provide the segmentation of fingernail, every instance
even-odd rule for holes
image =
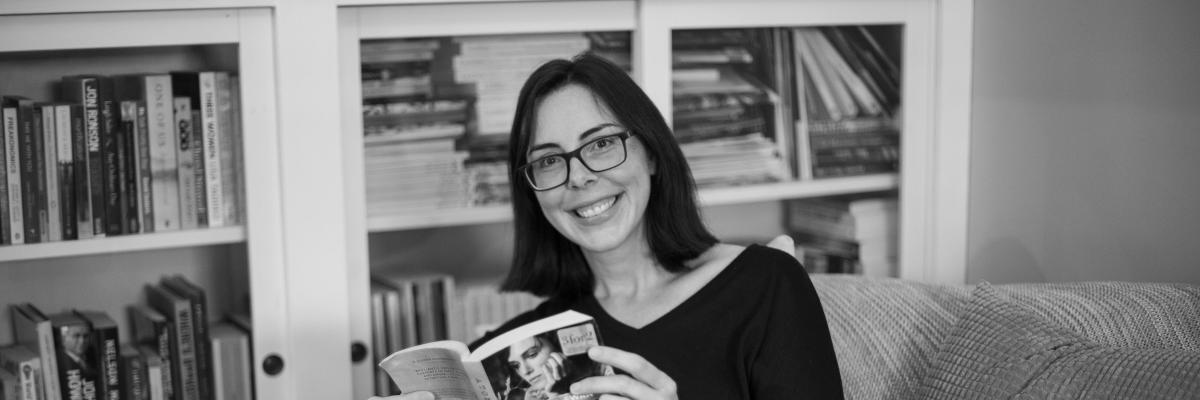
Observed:
[[[588,349],[588,353],[589,357],[596,357],[601,351],[599,347],[592,347]]]
[[[580,385],[578,384],[573,384],[570,386],[570,390],[572,394],[579,394]]]

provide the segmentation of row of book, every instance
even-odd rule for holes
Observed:
[[[179,276],[165,276],[157,283],[146,285],[146,304],[134,304],[127,308],[130,332],[126,343],[120,343],[118,323],[105,311],[67,310],[47,315],[30,302],[10,305],[14,343],[0,348],[0,383],[3,387],[3,399],[43,400],[220,400],[253,399],[253,391],[249,320],[244,315],[210,325],[211,314],[204,289]]]
[[[501,293],[494,286],[486,285],[456,287],[453,276],[442,274],[421,275],[377,273],[372,275],[371,296],[371,316],[373,357],[376,364],[394,352],[417,345],[442,340],[454,340],[469,344],[500,324],[524,312],[532,309],[542,300],[526,293]],[[375,379],[376,396],[400,394],[384,371],[377,369]]]
[[[878,197],[835,197],[788,200],[785,207],[785,226],[788,233],[793,239],[797,248],[796,254],[811,273],[852,273],[875,277],[896,276],[898,263],[899,219],[898,202],[894,196]]]
[[[180,71],[154,74],[65,76],[58,84],[60,96],[52,101],[36,101],[20,95],[3,95],[0,152],[0,244],[9,245],[83,239],[120,235],[236,225],[240,222],[241,187],[239,174],[241,169],[238,77],[222,71]]]
[[[360,45],[367,215],[380,215],[503,204],[508,202],[507,140],[519,90],[525,79],[538,65],[555,58],[567,58],[589,49],[628,69],[630,61],[629,34],[625,31],[396,39],[365,41]]]

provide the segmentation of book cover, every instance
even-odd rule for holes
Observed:
[[[55,172],[57,177],[59,213],[63,240],[73,240],[78,239],[77,227],[78,221],[75,210],[76,204],[75,200],[74,165],[72,142],[72,135],[73,129],[83,129],[76,123],[81,124],[82,120],[76,120],[77,116],[72,113],[72,104],[60,103],[54,106],[55,120],[56,125],[54,142],[56,150],[57,162]]]
[[[0,348],[0,368],[16,376],[20,390],[21,396],[14,399],[27,400],[37,400],[41,399],[42,384],[43,374],[41,370],[41,365],[38,355],[23,345],[18,344]]]
[[[97,399],[108,400],[120,400],[122,391],[119,366],[120,365],[117,323],[103,311],[75,310],[76,314],[87,323],[91,331],[91,340],[88,344],[86,355],[89,364],[96,366],[98,370]]]
[[[84,138],[81,142],[86,150],[85,159],[88,193],[87,202],[91,207],[92,237],[101,237],[107,233],[107,195],[105,191],[105,177],[104,160],[102,148],[102,138],[106,123],[102,115],[104,107],[102,97],[107,95],[111,100],[111,95],[101,93],[103,87],[98,76],[92,75],[65,76],[62,81],[62,98],[68,101],[82,103],[84,114]],[[111,84],[107,87],[111,89]]]
[[[53,327],[58,369],[58,377],[62,398],[69,400],[95,400],[103,398],[99,380],[101,376],[99,366],[92,363],[87,355],[88,345],[92,340],[92,333],[89,324],[73,312],[66,311],[54,314],[49,317]]]
[[[240,400],[253,398],[253,391],[251,381],[252,367],[248,333],[229,323],[219,323],[211,327],[211,341],[213,374],[213,400]]]
[[[151,307],[165,316],[170,323],[171,336],[175,339],[172,344],[171,359],[173,391],[177,400],[199,400],[199,374],[196,348],[197,344],[194,334],[192,306],[189,300],[160,285],[146,285],[147,300]]]
[[[191,308],[192,322],[192,334],[196,363],[198,393],[201,399],[212,399],[213,381],[212,354],[209,331],[209,310],[205,290],[179,275],[174,275],[161,278],[161,286],[181,297],[187,299]]]
[[[9,236],[8,244],[25,244],[25,222],[22,189],[19,110],[20,97],[4,96],[2,100],[2,112],[5,149],[5,169],[8,212],[5,219]]]
[[[30,349],[35,349],[40,360],[43,377],[42,381],[44,397],[47,400],[61,400],[61,393],[58,378],[58,368],[53,327],[51,321],[36,307],[30,303],[21,303],[10,306],[14,339],[16,343],[21,344]]]
[[[195,166],[192,147],[194,131],[193,126],[191,100],[187,97],[180,96],[173,99],[175,122],[173,126],[176,130],[178,141],[175,146],[177,153],[177,169],[179,185],[180,211],[180,229],[194,229],[198,227],[198,215],[197,196],[195,182]],[[181,88],[180,81],[173,78],[173,85],[177,88]]]
[[[593,317],[573,311],[566,311],[522,326],[484,343],[471,353],[464,343],[453,341],[439,341],[405,349],[392,354],[379,363],[403,392],[430,391],[438,398],[456,398],[485,400],[534,399],[592,399],[598,397],[589,395],[570,395],[569,385],[588,377],[612,374],[612,368],[594,361],[587,356],[587,349],[603,344]]]
[[[121,383],[122,381],[124,389],[121,395],[124,400],[148,400],[145,364],[140,352],[135,345],[127,344],[122,344],[119,355],[120,359]]]
[[[157,368],[161,371],[161,377],[157,378],[162,386],[161,395],[168,400],[176,398],[173,383],[176,379],[172,367],[172,355],[178,347],[176,340],[172,333],[172,326],[165,316],[147,305],[131,305],[127,309],[132,331],[131,339],[139,346],[144,354],[147,349],[153,352],[160,364]],[[150,370],[150,363],[147,359],[147,369]],[[145,353],[142,358],[147,358]]]

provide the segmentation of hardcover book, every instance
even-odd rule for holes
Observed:
[[[87,355],[88,345],[92,340],[92,332],[88,323],[73,312],[65,311],[50,316],[54,333],[55,346],[57,353],[58,376],[62,398],[70,400],[94,400],[102,398],[99,380],[101,376],[99,366],[94,364]]]
[[[397,351],[380,362],[379,366],[386,371],[402,392],[430,391],[438,398],[453,398],[487,400],[532,399],[594,399],[593,395],[571,395],[569,389],[570,385],[588,377],[612,374],[612,367],[592,361],[587,354],[588,349],[602,344],[599,330],[592,317],[573,311],[566,311],[516,328],[480,345],[473,353],[464,344],[456,341],[438,341]]]
[[[199,373],[197,357],[197,344],[194,332],[194,318],[191,302],[185,297],[179,295],[161,285],[147,285],[146,289],[148,302],[152,308],[163,314],[170,323],[172,340],[171,360],[173,391],[177,400],[196,400],[201,399],[200,394]]]
[[[87,323],[91,331],[91,340],[87,345],[88,347],[86,357],[88,364],[95,366],[98,371],[97,400],[120,400],[122,390],[120,376],[118,334],[117,324],[106,313],[99,311],[76,311],[77,315]]]
[[[58,379],[58,370],[54,335],[51,321],[38,309],[30,303],[23,303],[11,306],[13,332],[16,342],[36,351],[41,363],[43,395],[45,400],[60,400],[61,396]]]

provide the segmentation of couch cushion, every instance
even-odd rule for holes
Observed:
[[[929,399],[1001,399],[1020,398],[1043,399],[1113,398],[1144,399],[1182,399],[1200,397],[1200,352],[1162,348],[1120,347],[1097,342],[1048,320],[1032,310],[1007,299],[985,282],[974,289],[970,302],[941,347],[921,384],[918,397]]]
[[[812,280],[822,302],[837,357],[846,399],[910,398],[919,384],[923,372],[936,352],[936,346],[950,330],[957,317],[957,310],[969,295],[969,288],[957,286],[925,284],[886,278],[867,278],[862,276],[814,274]]]
[[[1176,283],[1103,282],[1074,282],[1045,284],[1013,284],[992,286],[998,292],[1043,318],[1056,323],[1099,343],[1121,347],[1142,347],[1200,351],[1200,286]]]

